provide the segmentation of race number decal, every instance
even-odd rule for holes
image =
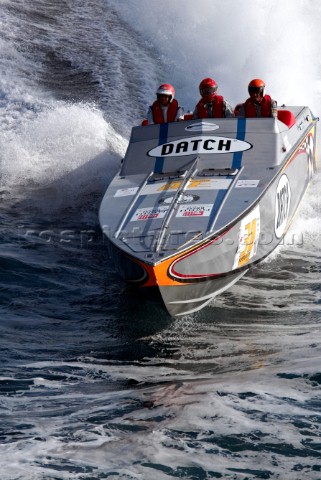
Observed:
[[[275,202],[275,233],[277,238],[281,238],[285,232],[288,220],[290,207],[291,196],[291,192],[289,183],[288,178],[284,173],[280,178],[277,188]]]
[[[239,242],[238,249],[235,256],[233,267],[233,269],[239,268],[243,266],[249,262],[252,257],[256,254],[257,248],[260,232],[260,211],[258,205],[254,210],[241,221],[239,236]]]

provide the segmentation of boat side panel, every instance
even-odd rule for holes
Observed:
[[[313,150],[314,138],[314,131],[312,130],[298,148],[257,204],[235,225],[223,235],[176,259],[169,267],[169,276],[177,281],[183,282],[200,280],[221,275],[233,270],[248,266],[264,258],[275,249],[287,231],[296,210],[311,178],[314,160]]]

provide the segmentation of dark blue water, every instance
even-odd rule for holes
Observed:
[[[138,124],[161,81],[174,79],[187,108],[192,108],[199,71],[211,57],[235,104],[244,87],[235,87],[226,73],[226,59],[217,51],[206,53],[209,28],[219,12],[221,17],[229,15],[234,34],[244,30],[238,25],[242,12],[231,10],[231,2],[204,2],[203,10],[188,0],[183,12],[178,1],[160,5],[129,1],[125,4],[109,1],[2,1],[0,8],[0,471],[2,480],[197,479],[321,479],[321,272],[320,223],[320,177],[315,177],[283,246],[269,259],[198,314],[174,320],[156,306],[145,302],[115,274],[98,222],[98,209],[105,189],[118,168],[127,145],[131,125]],[[259,37],[250,24],[246,44],[253,44],[254,37],[264,48],[274,37],[265,32],[267,17],[284,8],[274,1],[268,6],[262,2],[256,7],[264,36]],[[319,8],[297,1],[287,20],[294,26],[301,22],[303,8],[311,30],[318,25]],[[251,64],[243,58],[241,79],[245,86]],[[317,109],[319,97],[312,90],[306,93]],[[270,57],[259,67],[269,77]],[[287,41],[280,41],[280,56],[283,56]],[[294,86],[302,80],[302,72],[293,77]],[[192,76],[186,76],[188,57]],[[219,27],[216,39],[225,38]],[[165,8],[165,24],[159,21]],[[198,36],[195,25],[199,25],[202,35]]]

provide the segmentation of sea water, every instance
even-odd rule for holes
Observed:
[[[265,79],[268,93],[281,104],[309,105],[316,116],[320,114],[320,8],[318,1],[298,0],[236,2],[231,0],[170,1],[62,0],[2,0],[0,7],[0,179],[0,270],[1,305],[0,328],[0,467],[2,480],[195,479],[240,479],[317,480],[321,478],[320,441],[321,413],[321,318],[320,175],[315,176],[286,237],[274,254],[199,313],[174,320],[156,306],[143,302],[116,274],[98,223],[98,209],[105,190],[118,169],[128,143],[131,127],[141,123],[160,83],[173,82],[179,102],[190,111],[199,99],[198,84],[203,77],[214,76],[221,94],[234,105],[247,97],[247,83],[256,76]]]

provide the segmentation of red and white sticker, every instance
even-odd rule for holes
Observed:
[[[130,221],[140,221],[157,219],[164,218],[165,215],[169,207],[167,206],[160,206],[160,207],[153,208],[155,207],[143,208],[137,209]]]
[[[205,204],[201,205],[189,204],[180,206],[178,211],[176,217],[207,217],[210,215],[213,205],[214,204]]]

